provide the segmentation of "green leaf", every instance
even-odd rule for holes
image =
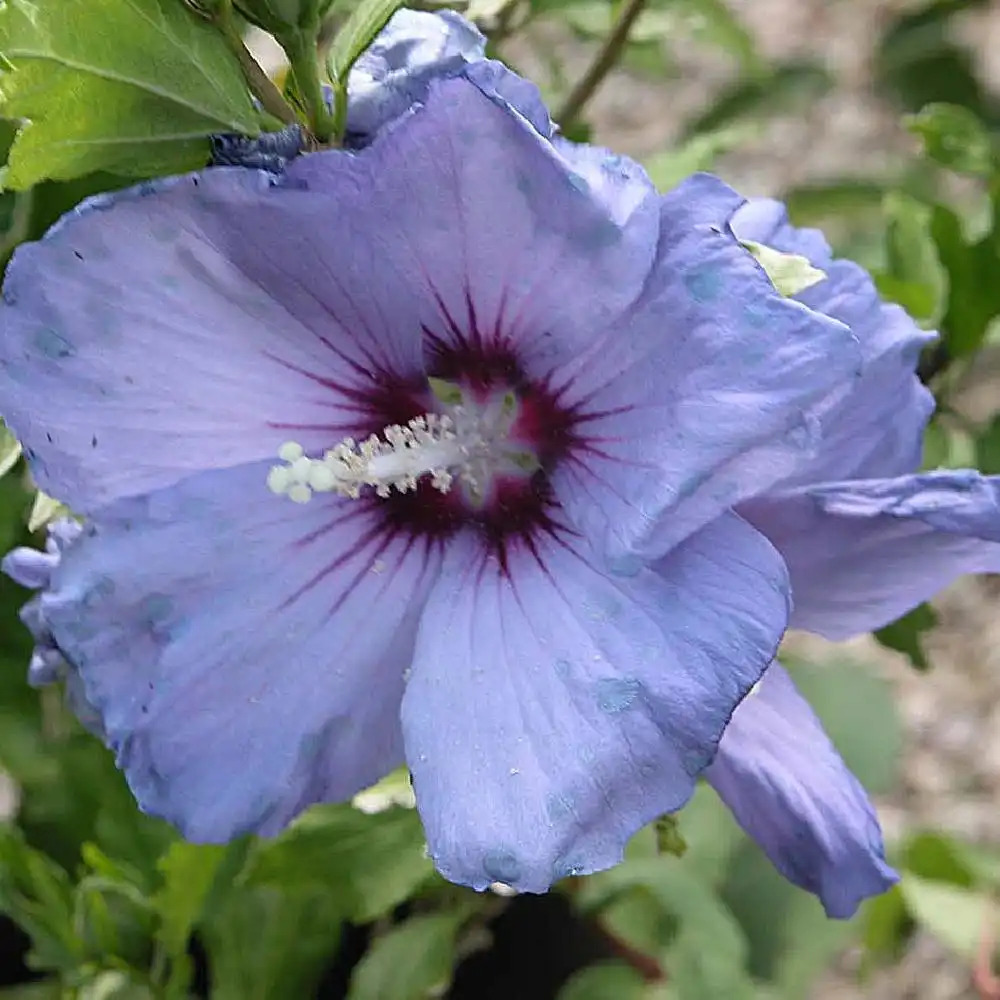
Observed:
[[[376,940],[354,970],[347,1000],[418,1000],[441,996],[450,984],[455,957],[456,935],[466,915],[464,909],[459,912],[438,913],[416,916],[395,927]]]
[[[997,415],[983,432],[976,438],[976,464],[979,470],[985,474],[991,475],[1000,474],[1000,415]]]
[[[69,971],[74,970],[82,959],[82,943],[75,932],[73,924],[73,888],[66,872],[48,857],[25,844],[21,834],[12,827],[0,828],[0,910],[12,918],[32,939],[31,962],[34,968]]]
[[[135,885],[98,875],[86,875],[77,885],[75,895],[74,930],[88,958],[93,961],[106,963],[111,959],[117,959],[134,968],[144,968],[151,959],[156,916],[152,906]]]
[[[671,914],[665,913],[659,901],[644,888],[636,887],[615,897],[600,910],[600,924],[613,935],[639,952],[651,957],[659,954],[667,943],[677,934],[678,922]]]
[[[0,1000],[63,1000],[64,996],[61,983],[56,979],[47,979],[42,981],[17,985],[4,988],[0,988]]]
[[[229,851],[227,847],[212,845],[197,845],[177,841],[170,846],[166,854],[161,858],[158,866],[163,876],[163,885],[152,901],[161,919],[157,937],[167,954],[175,960],[186,953],[189,937],[199,919],[221,863]]]
[[[693,136],[674,149],[660,152],[645,159],[644,166],[653,184],[662,191],[668,190],[690,175],[699,171],[710,170],[718,157],[730,151],[757,134],[760,130],[751,123],[740,123]]]
[[[600,911],[623,893],[636,888],[643,888],[677,924],[678,931],[663,955],[663,964],[669,971],[670,985],[679,1000],[703,1000],[707,997],[725,997],[729,1000],[754,1000],[754,991],[746,970],[747,945],[737,922],[708,886],[676,859],[665,857],[628,861],[612,869],[590,877],[582,884],[576,901],[583,910]]]
[[[320,978],[339,947],[341,916],[339,901],[326,885],[309,886],[301,883],[293,885],[236,885],[212,911],[212,919],[205,919],[200,935],[208,952],[212,1000],[283,1000],[314,995]]]
[[[687,844],[680,830],[678,818],[674,815],[663,815],[654,822],[657,849],[660,854],[668,854],[680,857],[684,855],[687,849]]]
[[[925,603],[918,606],[904,616],[874,633],[874,637],[882,645],[906,655],[915,669],[923,672],[931,668],[924,652],[922,642],[922,634],[934,628],[938,620],[937,615],[931,606]]]
[[[864,665],[850,661],[815,664],[782,659],[805,698],[809,701],[830,737],[850,768],[869,791],[876,794],[888,791],[893,785],[902,742],[901,724],[889,686]]]
[[[327,57],[327,67],[330,78],[336,83],[344,83],[352,65],[387,23],[392,16],[403,4],[403,0],[359,0],[335,36]]]
[[[887,892],[871,899],[864,905],[861,916],[862,938],[866,953],[862,969],[868,968],[874,963],[897,961],[902,954],[908,941],[913,924],[909,917],[900,887],[896,885]]]
[[[921,466],[922,470],[949,469],[967,469],[977,461],[976,442],[969,430],[953,421],[942,419],[935,415],[925,430]]]
[[[992,904],[987,893],[927,879],[911,874],[904,874],[900,884],[904,899],[913,918],[946,945],[968,960],[975,958],[984,922],[992,913]]]
[[[749,944],[749,968],[754,977],[780,985],[786,997],[806,996],[808,985],[818,972],[847,941],[851,933],[849,925],[828,920],[817,898],[793,885],[780,875],[760,848],[746,838],[735,854],[722,891],[722,897],[739,922]]]
[[[69,508],[57,500],[38,490],[35,495],[28,517],[28,531],[33,532],[54,520],[66,516],[70,513]]]
[[[0,477],[6,475],[17,463],[21,455],[21,445],[4,424],[0,423]]]
[[[793,63],[779,66],[760,78],[743,79],[724,91],[711,106],[685,126],[685,137],[718,130],[743,119],[760,119],[793,108],[808,106],[831,88],[832,78],[824,69],[814,64]]]
[[[857,930],[848,922],[829,919],[816,898],[788,882],[774,870],[770,860],[761,856],[759,863],[767,867],[770,876],[781,882],[782,891],[788,894],[788,901],[784,910],[784,935],[783,946],[774,968],[774,981],[780,986],[783,996],[790,998],[805,997],[820,974],[829,967],[836,955],[853,942]],[[766,921],[774,926],[779,921]]]
[[[972,887],[975,881],[974,865],[966,855],[966,848],[954,839],[942,833],[931,831],[920,831],[908,837],[901,854],[901,866],[914,875],[938,882],[945,882],[962,887]]]
[[[256,134],[257,120],[239,66],[220,34],[178,0],[9,0],[0,10],[0,51],[12,69],[3,75],[3,115],[30,120],[18,134],[10,153],[3,184],[19,191],[47,178],[66,179],[107,168],[133,176],[151,176],[198,167],[207,163],[209,134],[229,130]]]
[[[702,880],[711,885],[720,884],[724,878],[732,857],[743,841],[744,835],[728,810],[708,783],[700,783],[691,799],[679,815],[680,826],[687,845],[684,861],[685,868],[692,871]]]
[[[886,185],[864,179],[845,178],[824,183],[815,183],[793,188],[786,193],[784,199],[792,222],[800,226],[814,224],[829,218],[846,214],[867,214],[879,208],[888,192]]]
[[[906,9],[884,31],[875,55],[874,66],[877,87],[909,111],[918,111],[930,102],[941,101],[970,108],[981,114],[988,110],[992,102],[977,76],[972,52],[954,41],[950,21],[961,11],[989,5],[993,0],[932,0],[917,6],[915,10]]]
[[[900,192],[893,192],[887,195],[883,203],[883,211],[886,218],[886,271],[877,277],[877,286],[884,297],[901,305],[915,318],[933,324],[939,320],[946,300],[947,280],[931,232],[932,208]]]
[[[607,961],[588,966],[578,971],[567,981],[557,995],[557,1000],[642,1000],[645,994],[645,983],[638,971],[623,962]]]
[[[28,237],[31,225],[35,197],[33,191],[19,192],[5,190],[0,193],[0,272],[4,267],[18,244]],[[0,120],[0,159],[5,163],[19,126],[15,121]]]
[[[334,0],[234,0],[235,7],[246,18],[266,31],[279,36],[302,29],[308,30],[319,22]]]
[[[347,805],[313,807],[279,838],[257,844],[243,877],[249,885],[269,884],[288,888],[325,886],[336,895],[347,917],[355,922],[364,923],[388,913],[433,876],[433,867],[425,852],[425,838],[419,818],[414,810],[396,807],[376,814],[365,814]]]
[[[931,228],[939,257],[948,275],[949,288],[946,311],[941,324],[944,342],[951,356],[956,358],[975,353],[982,344],[991,321],[1000,314],[1000,283],[996,279],[997,269],[1000,264],[996,242],[1000,235],[996,232],[973,244],[966,242],[961,220],[951,209],[939,205],[934,207]]]
[[[779,293],[786,297],[792,297],[823,280],[826,276],[824,272],[812,266],[808,259],[799,255],[779,251],[754,241],[741,241],[743,245],[759,263]]]
[[[76,1000],[159,1000],[145,983],[138,982],[124,971],[116,970],[112,971],[99,971],[89,980],[81,984],[74,996]]]
[[[757,51],[753,36],[723,0],[673,0],[670,13],[675,17],[679,14],[690,31],[697,40],[706,42],[724,49],[736,56],[741,65],[744,77],[762,72],[764,68],[764,63]]]
[[[988,178],[997,170],[997,158],[992,139],[983,122],[968,108],[951,104],[935,103],[926,106],[917,114],[906,119],[906,126],[911,132],[921,138],[927,155],[944,166],[959,172]]]

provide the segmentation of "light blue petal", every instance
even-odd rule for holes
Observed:
[[[450,11],[432,13],[403,9],[396,12],[370,46],[355,63],[349,75],[347,131],[348,141],[358,147],[368,144],[379,130],[407,111],[414,103],[425,99],[430,81],[435,78],[454,74],[469,63],[485,58],[486,39],[469,21]]]
[[[39,687],[65,679],[69,682],[74,670],[56,644],[45,615],[45,603],[52,580],[65,552],[80,536],[83,527],[76,520],[69,518],[60,518],[48,524],[45,552],[27,547],[18,547],[7,553],[0,564],[0,570],[20,585],[40,592],[25,603],[20,610],[19,616],[32,635],[35,644],[28,670],[28,681],[32,686]]]
[[[484,559],[479,540],[471,533],[454,540],[423,615],[402,714],[407,758],[433,859],[446,878],[480,889],[497,880],[522,891],[542,892],[563,875],[592,872],[618,863],[626,840],[646,822],[685,803],[714,750],[735,705],[767,666],[784,629],[788,605],[784,567],[768,543],[734,516],[728,514],[687,541],[656,567],[623,580],[601,574],[568,536],[540,537],[509,552],[506,574],[495,559]]]
[[[190,841],[222,842],[246,832],[274,833],[314,801],[339,801],[370,784],[402,761],[398,712],[420,607],[438,566],[439,556],[413,540],[382,531],[369,505],[325,495],[299,507],[274,496],[265,486],[266,464],[197,475],[149,496],[121,501],[95,515],[82,541],[65,554],[44,612],[59,645],[75,665],[141,808],[172,821]]]
[[[791,225],[785,206],[777,200],[764,198],[751,198],[735,213],[731,221],[731,227],[738,239],[757,241],[780,251],[805,256],[818,268],[825,270],[833,260],[833,253],[823,233],[816,228],[799,228]]]
[[[791,227],[783,205],[769,200],[750,200],[734,217],[731,225],[738,238],[758,241],[784,252],[801,254],[827,273],[827,278],[797,296],[803,303],[848,325],[858,338],[862,353],[861,378],[847,385],[820,416],[822,443],[813,460],[780,485],[785,490],[818,482],[874,476],[889,477],[915,471],[919,467],[924,430],[935,405],[932,396],[915,375],[922,350],[936,339],[936,335],[920,329],[901,307],[882,302],[870,276],[859,266],[847,260],[834,260],[823,236],[816,230]]]
[[[364,148],[381,132],[426,101],[433,80],[462,75],[474,83],[485,95],[527,119],[538,132],[547,137],[553,133],[553,124],[536,85],[512,72],[502,62],[485,58],[486,39],[473,24],[451,11],[430,13],[403,9],[397,12],[351,70],[348,89],[347,144],[354,148]]]
[[[53,569],[58,565],[59,556],[27,547],[18,547],[7,553],[0,564],[0,570],[21,586],[32,589],[41,589],[48,584]]]
[[[498,60],[485,59],[465,66],[464,76],[475,84],[486,96],[522,117],[543,137],[550,138],[556,129],[537,86],[531,81],[519,76]]]
[[[0,412],[21,440],[38,485],[83,514],[119,497],[165,487],[196,471],[271,457],[289,437],[318,452],[360,429],[352,389],[366,387],[385,370],[406,378],[422,372],[420,329],[412,321],[417,307],[404,286],[391,289],[370,235],[372,207],[358,179],[366,174],[358,156],[327,152],[326,191],[317,193],[281,186],[269,174],[227,167],[149,184],[93,200],[64,218],[41,242],[20,246],[8,268],[0,317]]]
[[[416,290],[420,300],[406,321],[411,328],[426,330],[429,369],[439,352],[460,348],[468,356],[508,359],[524,375],[541,382],[558,366],[575,361],[583,348],[600,338],[640,295],[655,256],[659,222],[657,198],[653,194],[621,221],[535,129],[489,98],[463,77],[432,81],[426,106],[381,136],[358,157],[365,166],[364,188],[372,205],[370,225],[363,235],[338,229],[342,239],[374,258],[385,276]],[[299,158],[287,167],[287,182],[323,191],[334,187],[326,172],[340,164],[323,154]]]
[[[777,546],[788,565],[794,593],[793,625],[839,639],[877,629],[931,597],[957,577],[967,573],[1000,572],[1000,477],[985,477],[971,471],[943,471],[884,480],[865,480],[825,485],[743,504],[740,511]]]
[[[632,214],[656,190],[642,166],[628,157],[621,156],[601,147],[570,142],[556,135],[552,144],[570,166],[590,187],[596,196],[606,203],[614,219],[623,224]]]
[[[629,311],[555,376],[565,401],[586,417],[577,430],[582,446],[552,476],[559,498],[575,523],[611,561],[657,556],[739,500],[766,490],[807,464],[817,444],[819,413],[831,397],[857,376],[860,360],[857,342],[845,326],[780,296],[752,257],[728,231],[728,221],[743,199],[716,178],[698,174],[662,197],[658,257],[642,293]]]
[[[812,711],[782,667],[776,663],[768,669],[761,682],[738,707],[722,739],[716,759],[707,772],[708,779],[746,832],[758,842],[778,870],[791,882],[819,896],[829,917],[850,918],[864,899],[888,890],[899,878],[886,863],[881,833],[875,812],[862,786],[847,768]]]

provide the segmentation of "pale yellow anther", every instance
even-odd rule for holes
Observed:
[[[387,498],[394,490],[400,493],[414,492],[425,476],[433,488],[446,494],[458,478],[475,498],[482,495],[485,481],[492,473],[492,463],[498,459],[509,466],[504,445],[516,408],[516,397],[508,393],[483,408],[456,406],[447,414],[431,413],[414,417],[405,425],[393,424],[386,427],[381,436],[373,434],[359,444],[352,438],[346,438],[319,458],[308,457],[299,443],[291,441],[282,444],[278,456],[286,464],[272,467],[267,478],[268,489],[297,503],[306,503],[314,493],[334,493],[356,499],[364,487],[371,488],[378,497]]]
[[[308,485],[313,491],[320,492],[328,492],[334,490],[337,482],[337,478],[335,472],[327,465],[320,463],[314,463],[308,471],[307,480]]]
[[[268,488],[273,492],[277,494],[284,494],[292,483],[291,473],[289,467],[285,466],[273,466],[269,471],[267,481]]]

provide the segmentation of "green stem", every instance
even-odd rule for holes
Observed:
[[[285,100],[277,87],[264,71],[247,48],[233,18],[231,4],[227,3],[222,5],[215,16],[216,22],[229,46],[239,62],[247,83],[265,111],[286,125],[296,124],[298,119],[294,111]]]
[[[338,135],[336,122],[336,107],[333,115],[328,111],[324,100],[320,78],[317,52],[314,40],[317,33],[304,30],[293,37],[280,40],[288,56],[294,79],[307,111],[310,129],[317,140],[325,144]],[[340,101],[339,88],[335,92],[335,100]],[[343,98],[346,104],[346,92]]]
[[[9,192],[14,201],[10,224],[0,240],[0,271],[7,262],[16,247],[28,237],[30,231],[32,214],[35,201],[35,189],[29,187],[27,191]]]
[[[604,79],[617,62],[630,34],[631,30],[645,6],[646,0],[627,0],[621,7],[616,21],[611,31],[598,51],[592,63],[570,93],[556,117],[561,124],[567,125],[577,119]]]
[[[334,84],[334,100],[333,133],[338,141],[342,141],[347,125],[348,101],[348,90],[346,81]]]

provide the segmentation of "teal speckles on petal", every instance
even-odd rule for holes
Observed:
[[[50,327],[43,327],[36,332],[33,339],[34,346],[46,357],[54,359],[63,359],[74,356],[77,350],[66,337]]]
[[[20,385],[35,387],[35,375],[34,370],[29,364],[16,361],[4,361],[0,366],[0,370],[5,378]]]
[[[818,438],[821,431],[818,421],[810,415],[790,428],[787,434],[788,441],[796,447],[805,449],[813,445]]]
[[[95,607],[115,594],[116,587],[114,582],[109,576],[101,576],[96,578],[83,595],[80,600],[82,606],[89,609]]]
[[[574,172],[570,172],[566,175],[571,186],[580,193],[586,194],[590,194],[590,183],[581,175]]]
[[[60,649],[65,657],[77,663],[85,663],[86,655],[80,645],[90,642],[100,634],[102,626],[88,615],[77,615],[63,622],[58,628],[53,627],[53,633]]]
[[[621,241],[622,229],[610,218],[594,220],[577,234],[580,247],[585,250],[595,251],[602,250],[615,245]]]
[[[567,877],[579,876],[583,874],[587,871],[587,867],[581,859],[573,857],[557,859],[553,866],[553,877],[554,881]]]
[[[172,598],[165,594],[153,593],[143,599],[141,607],[141,614],[153,632],[157,634],[162,631],[165,624],[173,615],[175,606]]]
[[[748,326],[755,329],[763,329],[773,318],[770,312],[756,303],[751,302],[746,305],[743,310],[743,317]]]
[[[85,304],[83,310],[92,328],[100,334],[108,342],[120,340],[122,333],[122,327],[121,312],[105,299],[94,297]]]
[[[493,881],[509,884],[517,882],[521,875],[521,864],[516,854],[505,848],[499,848],[487,852],[483,859],[483,869],[487,876]]]
[[[162,243],[171,243],[177,241],[181,235],[180,227],[173,223],[162,220],[160,220],[153,224],[149,228],[149,232],[153,239]]]
[[[632,578],[638,575],[645,565],[645,561],[641,557],[629,554],[625,554],[609,559],[608,564],[608,568],[613,575],[622,578]]]
[[[564,794],[556,793],[552,793],[547,796],[545,804],[546,814],[549,820],[554,823],[559,823],[574,815],[574,810],[572,801]]]
[[[688,499],[692,496],[707,482],[712,478],[712,471],[703,471],[683,481],[677,489],[677,501]]]
[[[641,683],[633,678],[600,678],[595,685],[595,695],[599,709],[608,714],[617,714],[627,710],[634,704],[642,689]]]
[[[685,286],[692,297],[698,302],[704,304],[717,300],[721,294],[723,284],[720,270],[715,267],[703,267],[691,271],[684,275],[683,279]]]
[[[613,622],[620,618],[623,611],[623,606],[620,600],[609,594],[602,594],[592,601],[587,603],[584,610],[590,620],[599,623],[606,623]]]

